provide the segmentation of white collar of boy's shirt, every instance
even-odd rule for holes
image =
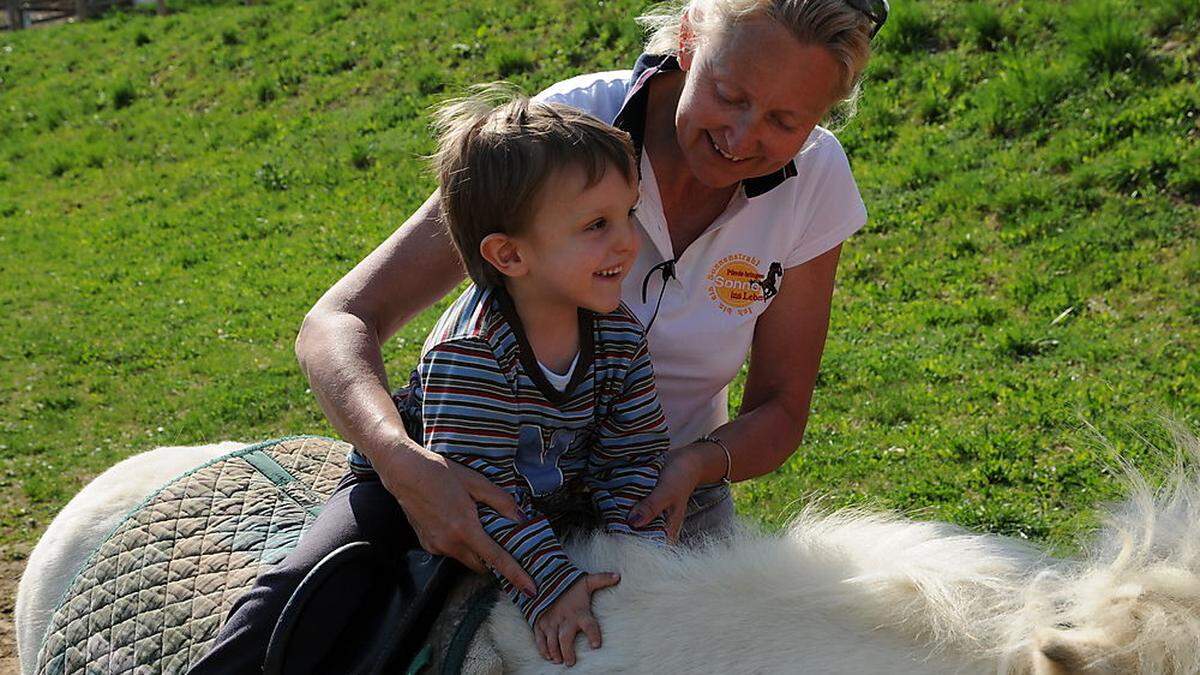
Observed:
[[[565,391],[579,360],[579,354],[577,351],[574,359],[564,373],[560,374],[555,372],[549,368],[539,360],[538,365],[542,371],[547,381],[558,391]]]

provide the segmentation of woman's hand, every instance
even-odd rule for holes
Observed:
[[[376,453],[382,457],[371,460],[384,485],[400,503],[423,548],[429,553],[451,557],[478,572],[486,574],[490,567],[531,598],[536,594],[536,585],[512,556],[487,535],[480,523],[476,503],[486,504],[507,518],[517,521],[525,520],[512,496],[477,472],[442,456],[415,445],[404,452]]]
[[[629,519],[630,526],[642,528],[661,512],[665,516],[667,535],[671,542],[676,542],[686,515],[688,500],[698,485],[704,481],[706,463],[714,445],[710,443],[696,443],[669,451],[657,485],[651,493],[631,509]],[[721,453],[722,471],[718,476],[723,475],[724,454],[718,447],[717,452]]]

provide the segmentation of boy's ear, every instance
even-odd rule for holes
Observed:
[[[527,266],[521,254],[520,246],[513,238],[506,234],[500,233],[492,233],[483,238],[479,246],[481,256],[502,274],[509,277],[519,277],[527,274]]]

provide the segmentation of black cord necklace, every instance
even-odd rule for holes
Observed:
[[[650,329],[657,317],[668,280],[677,278],[675,269],[676,263],[676,259],[668,259],[651,267],[644,278],[641,293],[641,299],[643,305],[647,303],[647,296],[648,284],[656,271],[661,271],[662,284],[655,308],[651,318],[645,327],[645,332],[649,333]]]

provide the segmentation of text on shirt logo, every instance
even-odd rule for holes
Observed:
[[[761,259],[744,253],[735,253],[724,257],[715,262],[706,277],[709,282],[708,291],[709,297],[720,310],[729,315],[744,316],[752,312],[754,303],[767,301],[776,294],[778,279],[782,274],[782,265],[778,262],[772,262],[765,276],[761,271]]]

